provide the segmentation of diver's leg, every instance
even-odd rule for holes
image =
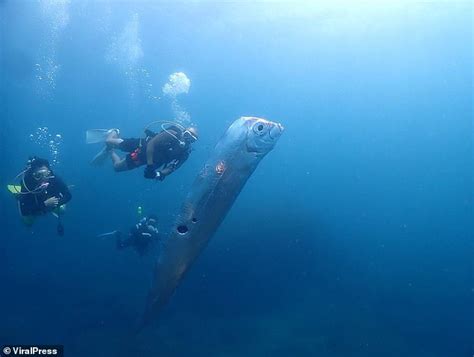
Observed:
[[[121,157],[113,151],[111,151],[111,158],[114,166],[123,160],[123,159],[119,158]]]
[[[109,148],[117,148],[124,140],[118,136],[118,132],[115,130],[111,130],[106,139],[106,146]]]
[[[117,238],[117,249],[123,249],[129,247],[133,245],[133,237],[130,237],[130,236],[126,239]]]
[[[148,242],[141,242],[137,241],[135,245],[135,249],[137,252],[141,257],[145,256],[148,250]]]
[[[114,134],[112,134],[107,142],[107,146],[110,148],[117,149],[123,152],[126,152],[131,153],[137,150],[142,144],[142,139],[138,138],[125,138],[123,139]]]
[[[113,151],[111,151],[111,156],[113,164],[114,170],[117,172],[126,171],[131,169],[128,166],[126,158],[121,158]]]
[[[101,166],[106,160],[111,150],[119,146],[123,141],[119,136],[119,132],[118,129],[110,129],[107,134],[105,141],[105,145],[103,149],[98,153],[94,157],[91,162],[91,165],[96,166]]]

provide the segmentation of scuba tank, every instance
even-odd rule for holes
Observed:
[[[178,123],[171,121],[155,121],[148,124],[145,128],[145,134],[148,136],[152,136],[156,135],[154,132],[149,129],[152,125],[157,124],[161,124],[161,129],[165,132],[172,136],[175,140],[176,139],[181,147],[183,147],[187,144],[182,140],[182,134],[186,129],[184,126]],[[171,130],[176,132],[179,133],[179,137],[173,133],[172,134]]]

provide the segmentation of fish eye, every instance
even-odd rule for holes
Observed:
[[[256,123],[253,128],[255,134],[256,133],[257,135],[261,135],[265,134],[267,128],[265,124],[263,123]]]

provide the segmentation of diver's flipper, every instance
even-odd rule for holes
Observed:
[[[91,129],[86,131],[86,143],[89,144],[100,143],[105,142],[106,139],[108,134],[108,129]]]
[[[108,136],[112,131],[116,131],[118,136],[119,134],[119,129],[91,129],[86,131],[86,143],[89,144],[101,143],[105,142]]]
[[[19,185],[7,185],[7,188],[9,192],[15,196],[21,193],[21,186]]]
[[[91,165],[94,166],[102,166],[108,157],[109,157],[110,151],[107,147],[104,147],[99,153],[95,155],[91,162]]]
[[[116,230],[114,231],[105,233],[98,235],[97,234],[97,238],[101,238],[103,239],[111,237],[114,238],[114,237],[117,238],[121,236],[121,232]]]

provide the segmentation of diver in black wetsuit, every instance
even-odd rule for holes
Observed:
[[[157,217],[154,215],[150,215],[141,220],[134,226],[130,230],[129,235],[126,239],[117,238],[117,248],[120,249],[131,247],[135,248],[135,249],[140,256],[144,256],[151,244],[158,241],[159,232],[157,226]]]
[[[150,215],[144,218],[143,218],[135,225],[131,228],[127,237],[122,239],[123,233],[117,230],[112,232],[99,235],[99,237],[103,237],[112,236],[117,238],[116,245],[119,250],[130,247],[134,248],[140,256],[144,256],[148,252],[151,245],[159,241],[159,232],[157,226],[157,217],[154,215]]]
[[[105,140],[106,147],[95,157],[93,161],[98,163],[103,161],[105,157],[110,156],[112,160],[114,169],[117,172],[128,171],[146,165],[144,172],[144,177],[148,179],[156,179],[162,181],[169,175],[180,167],[188,158],[191,152],[191,145],[198,140],[198,132],[196,128],[192,127],[186,128],[178,124],[173,124],[158,133],[155,133],[147,129],[145,132],[145,138],[120,138],[118,129],[110,129]],[[129,153],[123,158],[119,157],[114,151],[114,149]]]
[[[32,157],[29,161],[25,170],[22,174],[21,185],[20,191],[16,193],[18,200],[20,213],[26,225],[32,225],[35,217],[49,213],[55,214],[58,218],[58,234],[63,235],[64,231],[60,219],[65,204],[71,200],[72,196],[67,186],[60,177],[53,173],[50,167],[48,160],[36,157]]]

